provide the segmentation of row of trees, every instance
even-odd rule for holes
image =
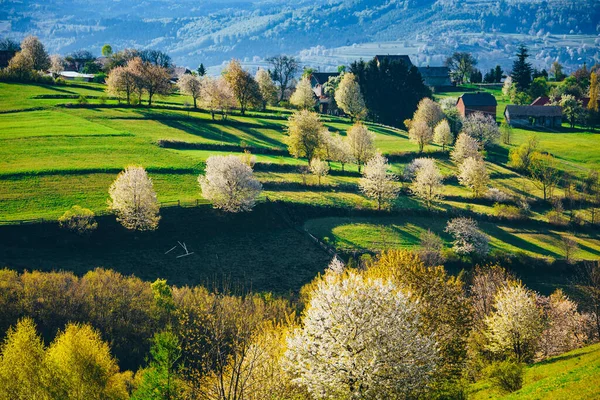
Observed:
[[[0,398],[27,398],[186,399],[253,399],[278,398],[313,399],[336,398],[457,398],[465,395],[465,382],[502,374],[497,363],[515,365],[547,358],[598,340],[600,332],[598,317],[600,264],[587,264],[576,284],[584,301],[582,309],[559,290],[546,297],[532,291],[500,266],[475,267],[471,273],[452,276],[441,266],[425,262],[430,247],[418,253],[388,250],[360,269],[352,269],[335,258],[324,273],[302,289],[298,306],[304,310],[299,317],[290,302],[268,296],[217,294],[200,287],[170,287],[161,279],[151,284],[99,268],[79,278],[67,272],[53,273],[0,271],[0,310],[3,332],[11,326],[0,348]],[[466,222],[452,221],[448,228],[459,231]],[[422,235],[423,242],[435,243],[435,236],[428,232]]]

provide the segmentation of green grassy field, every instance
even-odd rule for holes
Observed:
[[[591,400],[600,398],[600,344],[596,344],[554,357],[526,368],[523,388],[511,394],[502,394],[493,388],[489,381],[484,380],[472,385],[470,392],[469,399],[477,400],[492,399],[519,399],[525,400],[529,399],[560,400],[566,399],[579,400]]]
[[[278,108],[265,112],[249,112],[247,116],[231,115],[224,122],[219,116],[214,121],[208,113],[185,106],[192,99],[176,94],[156,101],[153,107],[126,107],[105,96],[103,85],[78,83],[61,86],[29,85],[0,83],[0,223],[9,224],[22,220],[42,218],[55,220],[74,204],[86,207],[100,214],[107,211],[108,187],[121,169],[130,164],[144,165],[154,182],[159,201],[167,205],[179,201],[189,204],[204,204],[197,182],[207,158],[215,154],[240,154],[242,147],[263,148],[286,152],[286,119],[291,111]],[[346,174],[340,174],[341,166],[332,162],[333,174],[323,179],[320,186],[314,176],[303,177],[294,166],[306,165],[306,161],[288,156],[257,154],[257,177],[264,185],[261,201],[268,199],[303,204],[358,209],[373,209],[376,204],[357,190],[358,177],[356,165],[346,165]],[[329,218],[307,221],[305,228],[342,251],[378,251],[383,246],[414,247],[422,230],[430,227],[450,243],[443,231],[445,221],[432,221],[405,216],[369,219],[351,219]],[[471,193],[451,178],[456,173],[456,167],[437,146],[427,146],[425,155],[419,155],[415,144],[410,142],[405,131],[368,124],[375,135],[376,147],[385,154],[406,154],[389,167],[398,175],[412,158],[431,154],[445,176],[450,178],[444,188],[446,199],[435,206],[440,210],[466,209],[483,214],[494,214],[491,204],[472,201]],[[534,207],[529,219],[516,225],[485,223],[481,226],[490,235],[492,248],[498,251],[517,252],[550,259],[561,258],[560,238],[567,233],[544,224],[547,207]],[[600,157],[597,147],[599,136],[589,132],[560,132],[556,133],[539,133],[541,148],[555,154],[567,169],[585,170],[596,165]],[[492,177],[491,185],[513,195],[525,195],[534,200],[541,200],[541,190],[529,179],[506,167],[509,145],[490,151],[487,165]],[[54,264],[43,263],[41,257],[21,256],[13,252],[0,261],[20,268],[90,268],[101,265],[127,271],[132,262],[111,264],[111,258],[99,258],[84,267],[66,260],[64,252],[54,259]],[[577,233],[580,258],[600,259],[600,243],[597,235],[584,231]],[[165,148],[157,145],[163,139],[191,144],[239,146],[239,150]],[[328,130],[344,135],[351,124],[348,119],[322,116]],[[393,206],[397,210],[423,209],[423,205],[411,196],[401,195]],[[23,236],[31,244],[37,236],[35,227],[24,226]],[[534,132],[515,130],[513,147]],[[90,104],[86,107],[69,106],[81,95],[86,96]],[[500,99],[499,116],[505,104],[497,87],[491,92]],[[435,95],[458,97],[460,90]],[[173,211],[166,212],[163,224],[175,223],[167,220]],[[188,223],[200,226],[203,221],[199,218]],[[43,256],[52,260],[51,252],[47,249]],[[130,270],[143,277],[146,271]],[[286,287],[297,289],[299,281]],[[117,252],[109,252],[114,257],[123,257]],[[563,146],[574,142],[577,146]]]

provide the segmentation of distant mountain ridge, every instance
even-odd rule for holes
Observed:
[[[318,46],[329,49],[356,44],[391,41],[416,41],[430,51],[436,49],[440,54],[470,47],[474,37],[480,38],[501,34],[519,34],[521,39],[547,39],[549,35],[585,35],[588,40],[564,49],[568,54],[549,54],[543,57],[554,57],[575,63],[580,58],[599,59],[600,7],[597,0],[321,0],[314,1],[270,0],[249,1],[239,0],[172,1],[164,0],[61,0],[27,1],[5,0],[0,11],[0,36],[10,36],[18,39],[28,34],[38,35],[52,52],[66,53],[83,48],[99,53],[101,46],[107,42],[117,49],[128,47],[157,48],[168,52],[178,64],[194,67],[201,62],[208,66],[217,65],[233,57],[254,61],[282,52],[292,54]],[[479,47],[496,53],[496,57],[509,56],[511,43],[480,43]]]

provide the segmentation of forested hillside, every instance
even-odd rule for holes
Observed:
[[[566,1],[562,0],[541,1],[537,0],[436,0],[401,0],[265,1],[179,1],[175,3],[162,0],[132,1],[81,0],[76,3],[57,0],[35,2],[5,1],[0,12],[0,35],[20,39],[27,34],[37,34],[48,46],[51,51],[64,53],[84,48],[99,52],[102,44],[111,43],[115,48],[136,47],[156,47],[170,53],[178,64],[196,67],[200,62],[213,67],[234,56],[253,63],[279,52],[319,55],[306,60],[316,66],[332,66],[332,49],[357,44],[395,42],[414,49],[408,53],[419,53],[418,63],[440,63],[443,56],[457,49],[468,50],[480,55],[483,68],[511,55],[515,43],[523,41],[534,46],[533,53],[540,61],[557,58],[568,67],[598,59],[598,35],[600,11],[595,0]]]

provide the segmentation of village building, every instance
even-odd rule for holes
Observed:
[[[561,106],[543,106],[521,105],[507,105],[504,114],[506,122],[512,126],[521,126],[525,127],[529,126],[549,128],[559,128],[562,123],[562,117],[563,115]]]
[[[77,80],[89,82],[92,82],[95,76],[94,74],[85,74],[73,71],[62,71],[58,73],[59,77],[66,80]]]
[[[319,112],[325,114],[333,112],[332,105],[334,101],[325,91],[325,84],[328,82],[329,78],[335,78],[341,74],[337,72],[333,73],[319,72],[313,72],[310,76],[310,82],[314,92],[319,102]]]
[[[478,92],[474,93],[466,93],[459,97],[456,106],[460,114],[463,118],[477,112],[492,116],[495,120],[497,108],[497,102],[495,98],[492,94],[485,92]]]
[[[546,96],[542,96],[537,98],[531,103],[531,106],[546,106],[552,104],[552,99]],[[589,103],[590,99],[589,97],[580,97],[576,99],[580,101],[581,101],[582,105],[583,108],[587,108]],[[554,103],[559,104],[562,98],[563,97],[559,96],[553,100],[556,102]],[[598,103],[600,107],[600,98],[598,102]]]
[[[452,82],[450,76],[449,68],[444,66],[431,67],[430,65],[425,67],[417,67],[423,79],[425,85],[435,89],[438,88],[448,87],[452,86]],[[404,62],[408,68],[414,66],[408,55],[376,55],[375,59],[378,65],[385,59],[389,62]]]

